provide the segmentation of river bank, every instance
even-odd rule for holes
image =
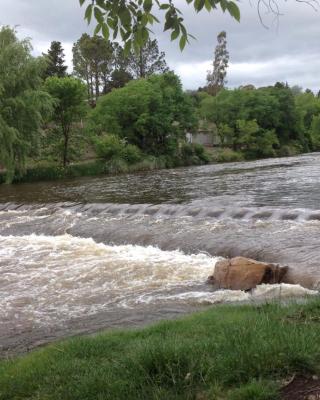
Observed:
[[[320,299],[316,298],[305,302],[285,305],[270,303],[257,306],[218,306],[176,321],[162,322],[144,329],[108,332],[93,336],[75,338],[48,346],[17,359],[0,362],[0,399],[55,399],[82,400],[111,399],[115,400],[188,399],[254,400],[307,399],[303,395],[320,393],[319,375],[320,371],[320,326],[319,321]],[[290,389],[302,376],[310,379],[304,388],[300,388],[300,396],[290,394]]]
[[[30,161],[24,174],[20,176],[15,176],[12,183],[28,183],[46,181],[52,181],[84,177],[97,177],[105,175],[116,175],[120,174],[142,172],[176,168],[180,167],[199,166],[209,164],[220,164],[246,161],[243,153],[234,151],[229,148],[209,148],[202,151],[192,152],[183,157],[181,155],[176,157],[168,156],[155,157],[151,156],[146,157],[141,161],[134,163],[129,163],[122,159],[117,159],[109,161],[96,158],[71,163],[64,167],[60,164],[46,161]],[[5,171],[0,169],[0,185],[6,182]],[[294,155],[289,153],[281,158],[291,157]],[[249,159],[252,163],[260,159]]]
[[[22,183],[48,181],[84,177],[90,177],[106,175],[114,175],[174,168],[180,167],[197,166],[207,164],[213,160],[204,150],[202,147],[195,147],[187,146],[190,151],[186,154],[182,154],[175,156],[146,156],[140,161],[132,163],[122,158],[115,158],[108,161],[97,158],[90,160],[71,163],[64,167],[60,164],[46,161],[31,162],[27,165],[25,173],[13,178],[12,183]],[[6,176],[5,171],[0,171],[0,184],[6,183]]]

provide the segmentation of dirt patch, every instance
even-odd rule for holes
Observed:
[[[318,376],[306,377],[296,376],[287,384],[281,389],[281,400],[320,400],[320,380]]]

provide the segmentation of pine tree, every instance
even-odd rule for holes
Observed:
[[[207,79],[207,89],[208,93],[212,95],[216,95],[225,85],[227,83],[226,78],[229,61],[229,53],[227,50],[227,41],[226,32],[222,30],[217,37],[218,43],[215,50],[213,65],[213,72],[208,72]]]
[[[65,57],[61,43],[62,42],[56,41],[52,41],[51,44],[50,49],[49,49],[47,54],[43,54],[47,59],[48,64],[47,68],[45,72],[45,78],[54,76],[59,77],[64,77],[68,74],[66,74],[67,66],[63,63],[65,63],[64,57],[65,59]]]
[[[152,40],[149,39],[145,45],[139,49],[139,53],[133,53],[130,58],[129,66],[130,72],[135,78],[145,78],[153,74],[160,73],[164,73],[170,71],[165,60],[165,53],[159,51],[158,43],[156,39]]]

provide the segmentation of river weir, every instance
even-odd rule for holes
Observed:
[[[0,187],[0,356],[21,352],[58,338],[81,333],[90,333],[106,328],[137,326],[156,320],[170,318],[214,304],[229,302],[247,302],[283,297],[302,297],[308,294],[315,294],[320,285],[320,153],[298,157],[157,171],[112,177],[86,178],[47,183],[24,184]],[[218,259],[240,255],[291,267],[285,284],[262,286],[251,293],[223,290],[215,291],[206,281]]]

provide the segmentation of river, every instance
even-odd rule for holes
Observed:
[[[320,155],[316,153],[297,157],[156,171],[127,175],[76,179],[53,182],[0,186],[0,356],[22,352],[58,338],[83,333],[95,332],[105,328],[139,326],[159,319],[174,318],[185,313],[223,302],[252,301],[282,296],[302,296],[309,291],[299,286],[286,285],[266,287],[252,294],[236,291],[214,291],[205,281],[219,258],[240,255],[290,266],[287,282],[316,290],[320,285]]]

